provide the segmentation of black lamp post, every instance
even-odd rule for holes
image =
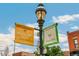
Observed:
[[[43,55],[43,44],[42,35],[42,31],[44,20],[45,14],[46,16],[46,11],[43,4],[41,3],[40,3],[37,8],[35,14],[36,12],[37,19],[38,17],[38,21],[37,21],[39,25],[40,35],[40,55]]]

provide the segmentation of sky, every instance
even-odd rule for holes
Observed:
[[[35,16],[35,11],[37,7],[38,4],[36,3],[5,3],[5,4],[3,3],[1,4],[0,5],[0,42],[1,40],[0,45],[1,43],[0,48],[3,49],[4,49],[6,45],[8,45],[11,51],[12,52],[13,52],[14,42],[13,43],[15,31],[14,27],[15,29],[15,23],[19,23],[34,27],[34,28],[38,28],[37,19],[36,14]],[[59,44],[62,50],[69,50],[67,35],[68,30],[70,32],[71,32],[79,29],[79,22],[78,24],[79,18],[79,7],[78,9],[79,4],[75,3],[46,3],[48,4],[44,3],[44,6],[47,12],[45,19],[44,27],[46,27],[55,23],[58,23],[58,31],[59,39],[60,43]],[[37,45],[39,38],[39,36],[38,38],[36,34],[37,32],[36,30],[35,33],[35,41],[34,46],[29,46],[18,44],[16,44],[16,52],[19,51],[23,50],[29,52],[27,51],[31,52],[34,52],[37,46]]]

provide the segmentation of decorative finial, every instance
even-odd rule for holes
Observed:
[[[40,0],[40,3],[42,3],[42,0]]]

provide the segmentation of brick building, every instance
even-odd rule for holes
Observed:
[[[79,55],[79,30],[72,32],[67,32],[68,40],[69,45],[70,55]]]
[[[70,56],[70,51],[64,51],[64,56]]]
[[[34,56],[34,54],[33,53],[23,52],[16,52],[18,53],[14,53],[13,56]]]

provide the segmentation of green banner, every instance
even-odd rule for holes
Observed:
[[[58,24],[56,23],[43,29],[43,42],[44,44],[42,45],[47,46],[59,43],[58,35],[58,31],[57,28]]]

